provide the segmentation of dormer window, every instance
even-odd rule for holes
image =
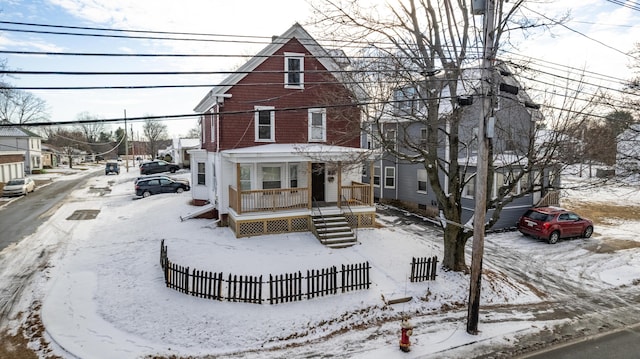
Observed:
[[[304,88],[304,54],[300,53],[285,53],[284,60],[284,78],[285,88],[293,88],[300,89]]]

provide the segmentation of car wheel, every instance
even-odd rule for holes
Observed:
[[[583,238],[590,238],[593,233],[593,228],[592,226],[588,226],[583,233]]]
[[[142,196],[145,198],[149,197],[151,194],[149,191],[144,191],[146,192],[143,192]]]
[[[548,243],[551,244],[556,244],[558,241],[560,237],[560,235],[559,231],[556,231],[552,232],[548,240]]]
[[[170,171],[170,173],[175,173],[176,171],[176,169],[175,168],[171,168]]]
[[[181,187],[180,187],[176,189],[176,193],[183,193],[184,191],[185,190]]]

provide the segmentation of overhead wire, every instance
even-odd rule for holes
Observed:
[[[15,71],[1,71],[0,73],[28,75],[116,75],[204,75],[217,74],[221,75],[235,73],[237,71],[199,71],[127,72],[95,72],[85,71],[81,72],[63,71],[39,71],[17,70]],[[135,54],[101,53],[53,52],[19,51],[0,50],[0,53],[13,54],[76,56],[126,56],[157,57],[161,56],[176,57],[253,57],[256,56],[221,54]],[[80,30],[124,32],[197,36],[207,36],[253,38],[268,39],[264,36],[252,36],[175,32],[97,28],[58,25],[25,23],[5,21],[0,21],[0,23],[13,25],[34,26]],[[53,87],[37,87],[33,86],[13,87],[11,88],[26,90],[67,90],[122,89],[182,88],[193,87],[205,87],[226,86],[217,82],[216,84],[149,85],[109,86],[81,86],[73,87],[67,86]],[[139,36],[113,36],[105,33],[106,37],[117,37],[137,39],[176,40],[187,40],[183,38]],[[75,33],[31,30],[27,32],[39,32],[44,34],[90,36],[97,35]],[[591,73],[613,82],[614,78],[599,74]],[[176,116],[159,116],[159,118],[171,118],[182,117],[183,115]],[[360,59],[380,58],[376,56],[364,56]],[[545,72],[547,75],[562,78],[559,75]],[[539,82],[538,78],[529,78],[529,80]],[[219,39],[208,39],[208,41],[224,41]],[[619,84],[623,84],[625,80],[617,79]],[[12,31],[17,29],[0,29],[7,31]],[[244,41],[244,43],[259,43],[251,41]],[[619,91],[619,90],[607,87],[608,90]],[[264,83],[246,85],[265,85]],[[235,39],[228,42],[240,42]],[[576,70],[569,67],[564,67],[571,70]],[[542,83],[551,86],[555,84]],[[531,66],[528,70],[534,70]],[[566,76],[564,80],[570,80]],[[563,65],[552,64],[559,66]]]

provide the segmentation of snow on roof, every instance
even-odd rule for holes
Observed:
[[[327,158],[337,156],[362,155],[372,151],[364,149],[332,145],[320,144],[297,144],[269,144],[228,150],[222,151],[222,156],[232,159],[241,159],[239,158],[250,159],[262,158],[264,159],[271,158],[280,160],[284,158],[288,160],[305,161],[311,158]]]
[[[180,138],[179,141],[179,146],[182,148],[195,148],[200,146],[200,139],[196,138]]]

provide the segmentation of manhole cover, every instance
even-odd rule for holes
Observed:
[[[100,210],[76,210],[72,215],[66,218],[68,220],[88,220],[95,219],[100,212]]]

